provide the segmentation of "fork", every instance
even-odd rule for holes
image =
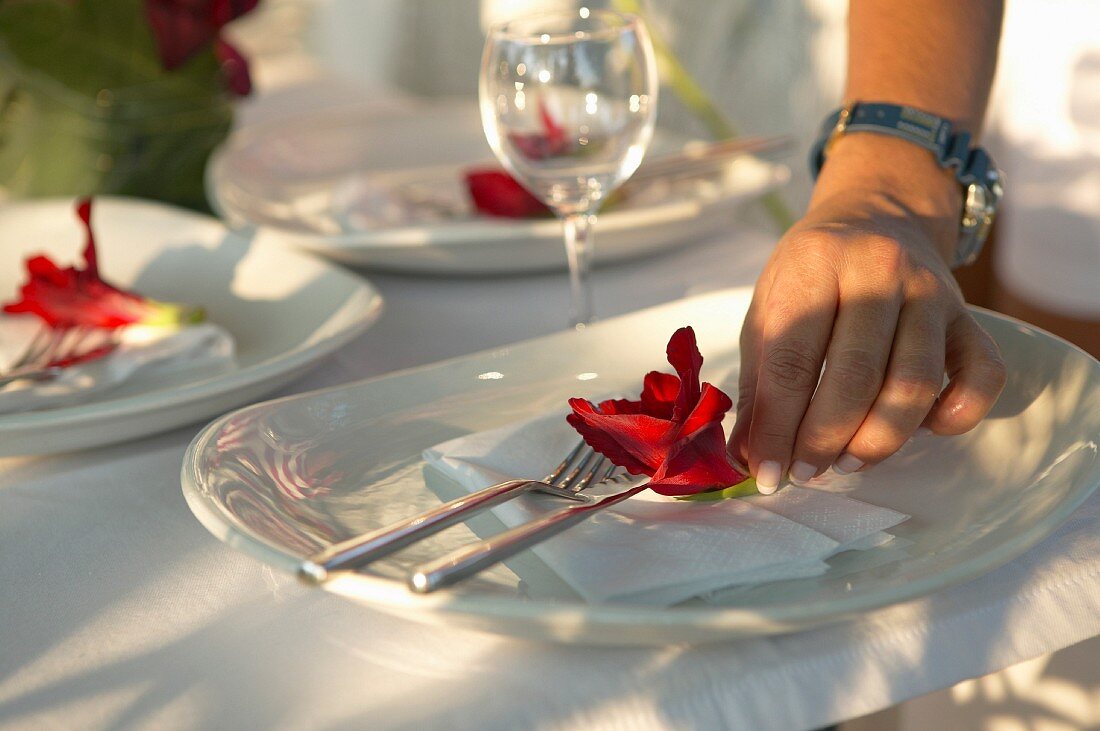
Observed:
[[[626,500],[649,488],[648,478],[622,489],[579,505],[568,506],[546,514],[530,522],[521,524],[500,534],[458,549],[442,557],[414,568],[406,582],[409,589],[418,593],[429,593],[472,576],[583,521],[593,514]],[[629,475],[620,475],[607,481],[614,482]]]
[[[605,467],[606,459],[580,441],[551,473],[539,480],[508,480],[456,499],[428,511],[366,534],[337,543],[305,560],[298,568],[298,576],[305,584],[318,585],[327,580],[331,573],[365,565],[443,530],[469,517],[530,491],[544,493],[583,503],[593,501],[584,491],[591,485],[607,481],[615,470],[615,464]]]
[[[118,335],[112,332],[89,344],[88,339],[98,331],[85,325],[60,328],[45,327],[37,332],[19,358],[7,371],[0,375],[0,389],[19,380],[44,381],[57,377],[68,366],[107,355],[119,345]]]

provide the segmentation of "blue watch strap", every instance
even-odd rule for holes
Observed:
[[[835,112],[824,121],[821,133],[811,151],[811,172],[815,180],[824,163],[828,144],[837,132],[869,132],[897,136],[931,151],[942,168],[954,168],[957,180],[965,186],[973,183],[988,184],[993,164],[989,156],[981,147],[971,148],[971,135],[965,131],[954,134],[952,125],[949,121],[914,108],[893,104],[861,102]],[[847,118],[842,129],[838,127],[845,113]]]
[[[1003,178],[986,151],[980,147],[971,147],[971,135],[966,132],[954,133],[950,122],[920,110],[893,104],[856,102],[835,112],[825,120],[820,134],[811,151],[810,168],[815,180],[824,162],[832,142],[847,132],[870,132],[898,137],[929,150],[941,167],[954,169],[955,179],[963,186],[964,198],[959,241],[956,247],[954,266],[971,263],[976,257],[991,227],[1003,194]]]

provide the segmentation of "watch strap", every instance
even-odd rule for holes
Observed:
[[[824,121],[821,132],[811,151],[810,164],[812,176],[816,179],[831,146],[840,136],[849,132],[869,132],[897,137],[929,150],[942,168],[953,168],[956,180],[962,185],[965,199],[958,243],[953,266],[971,263],[977,256],[988,233],[1003,193],[1003,179],[987,152],[981,147],[971,147],[971,135],[964,131],[955,133],[949,121],[914,108],[894,104],[858,102],[835,111]]]
[[[955,133],[950,121],[911,107],[874,102],[854,104],[836,111],[824,120],[821,133],[811,152],[811,171],[815,180],[824,163],[828,145],[839,133],[868,132],[899,137],[930,151],[942,168],[954,168],[956,180],[964,186],[973,183],[988,185],[993,165],[989,154],[981,147],[971,147],[971,135],[964,131]]]

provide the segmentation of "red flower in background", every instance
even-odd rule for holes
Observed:
[[[525,188],[507,173],[496,169],[469,170],[465,176],[468,190],[476,210],[482,214],[499,217],[524,218],[550,215],[550,209],[536,198]]]
[[[497,217],[520,218],[540,217],[551,215],[550,209],[507,172],[491,168],[470,170],[466,174],[467,188],[475,208],[479,213]],[[566,134],[565,128],[553,118],[542,99],[538,100],[539,121],[542,128],[540,132],[529,134],[510,133],[508,139],[526,159],[539,160],[564,154],[573,144]]]
[[[84,199],[78,202],[77,213],[86,231],[86,243],[83,253],[84,267],[61,268],[46,255],[32,256],[27,261],[28,281],[21,287],[19,301],[3,304],[3,312],[34,314],[52,328],[84,327],[112,329],[133,324],[176,324],[201,318],[201,311],[172,304],[158,302],[112,286],[100,278],[94,236],[90,223],[92,200]]]
[[[241,53],[233,46],[219,38],[215,43],[214,52],[219,61],[222,73],[229,88],[233,93],[239,96],[246,96],[251,93],[252,84],[247,61]]]
[[[539,120],[542,128],[541,132],[529,134],[509,133],[508,139],[521,153],[525,157],[532,160],[540,160],[561,155],[573,148],[573,142],[568,137],[564,127],[557,122],[550,113],[541,97],[538,101]]]
[[[640,400],[607,400],[596,406],[584,399],[569,399],[573,412],[566,418],[587,443],[615,464],[634,474],[651,476],[649,487],[664,495],[687,495],[727,487],[745,480],[747,476],[732,461],[726,449],[726,442],[721,422],[733,403],[725,393],[708,383],[700,383],[699,375],[703,361],[692,328],[685,327],[675,331],[668,344],[666,356],[678,375],[653,372],[646,375]]]
[[[202,49],[213,43],[228,84],[233,92],[242,95],[248,94],[252,88],[246,61],[240,53],[220,37],[221,28],[229,22],[255,9],[260,0],[145,0],[146,15],[164,68],[170,70],[177,68]]]

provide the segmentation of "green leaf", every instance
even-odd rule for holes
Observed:
[[[143,0],[0,0],[0,182],[10,194],[22,196],[116,194],[148,197],[206,210],[202,176],[209,153],[229,133],[234,101],[226,89],[219,64],[211,47],[203,48],[177,70],[164,70],[146,14]]]
[[[753,477],[747,477],[744,481],[721,490],[714,490],[682,496],[677,496],[677,499],[687,501],[696,501],[700,502],[711,501],[748,496],[759,493],[756,482]]]
[[[42,73],[73,91],[93,99],[104,89],[150,99],[191,99],[225,94],[219,65],[212,48],[203,49],[179,69],[166,71],[162,66],[145,12],[143,0],[1,0],[0,5],[0,36],[7,50],[25,69]]]

